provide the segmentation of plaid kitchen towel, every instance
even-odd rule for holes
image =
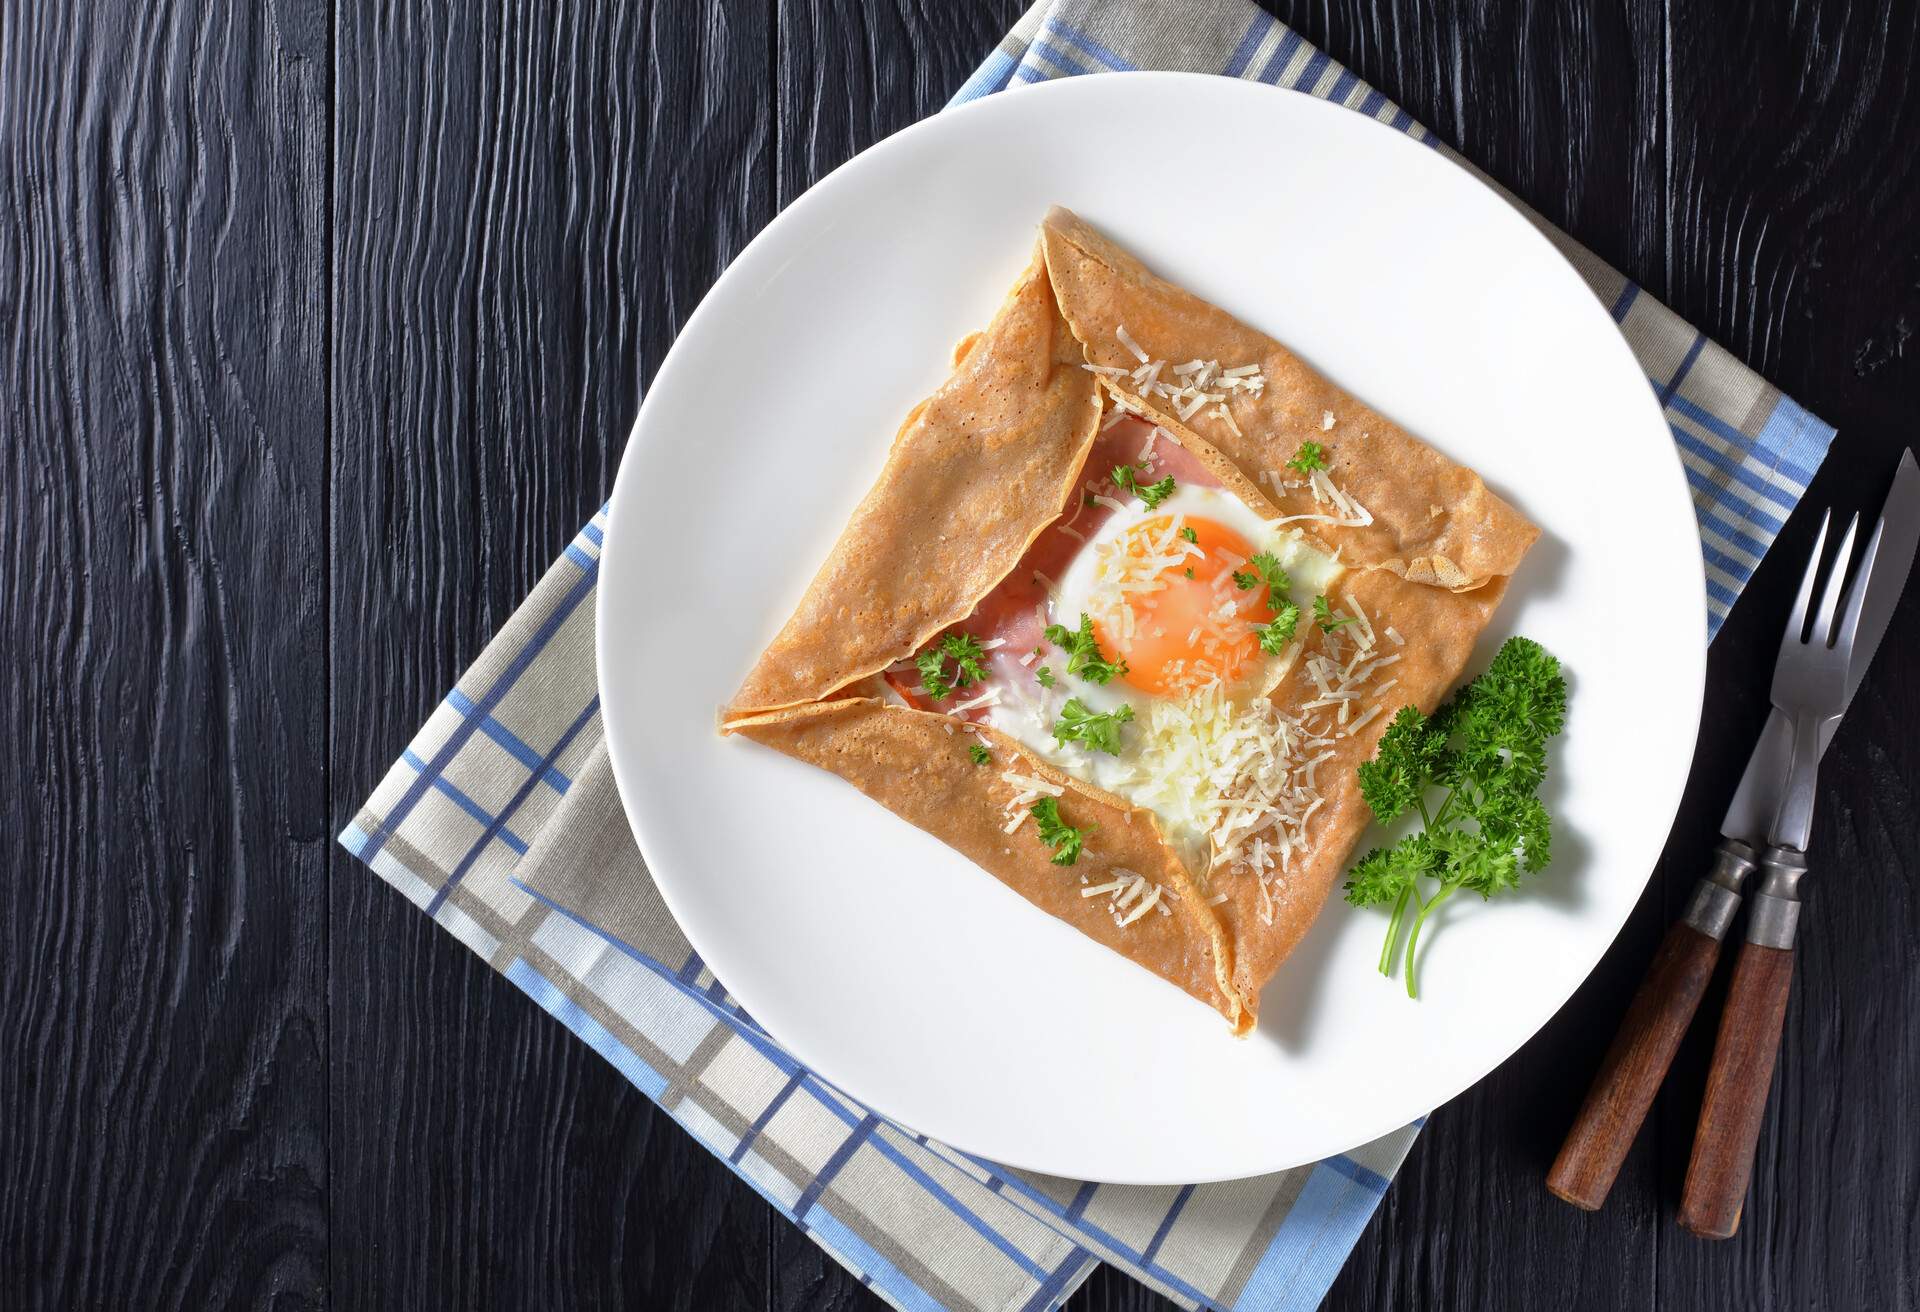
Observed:
[[[792,1058],[731,999],[683,939],[640,862],[621,811],[602,742],[593,651],[593,604],[605,510],[589,523],[430,719],[341,836],[344,845],[589,1044],[888,1303],[904,1308],[1045,1309],[1061,1303],[1100,1261],[1112,1262],[1184,1307],[1307,1308],[1319,1303],[1411,1144],[1417,1125],[1312,1166],[1247,1181],[1169,1188],[1098,1185],[1013,1171],[933,1143],[844,1096]],[[1568,239],[1541,224],[1609,305],[1662,403],[1694,493],[1708,575],[1710,639],[1824,456],[1833,431]],[[1338,101],[1445,150],[1401,110],[1246,0],[1208,0],[1163,8],[1143,1],[1047,0],[1029,12],[956,96],[955,104],[1024,83],[1105,70],[1172,68],[1261,80]]]

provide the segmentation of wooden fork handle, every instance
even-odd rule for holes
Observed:
[[[1729,840],[1720,844],[1713,872],[1699,884],[1686,916],[1669,930],[1627,1012],[1546,1180],[1550,1192],[1585,1210],[1598,1210],[1609,1192],[1713,974],[1723,937],[1739,904],[1738,887],[1753,867],[1751,848]]]
[[[1669,931],[1633,1001],[1547,1177],[1548,1188],[1556,1196],[1586,1210],[1598,1210],[1612,1186],[1713,973],[1721,943],[1680,920]]]
[[[1750,1180],[1754,1152],[1764,1119],[1792,978],[1799,903],[1796,884],[1805,870],[1804,857],[1790,849],[1772,848],[1763,860],[1766,877],[1754,898],[1747,936],[1736,966],[1722,1018],[1677,1218],[1682,1227],[1701,1238],[1729,1238],[1737,1231]]]

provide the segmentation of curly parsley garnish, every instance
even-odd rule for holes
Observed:
[[[1334,617],[1328,597],[1322,594],[1316,596],[1313,602],[1313,611],[1316,623],[1323,633],[1331,633],[1342,626],[1357,622],[1357,616]]]
[[[946,699],[955,690],[986,679],[984,664],[985,652],[971,634],[949,633],[936,645],[919,654],[914,660],[928,695],[935,700]],[[950,678],[946,672],[947,661],[954,662],[955,670]]]
[[[1141,484],[1137,482],[1133,466],[1129,464],[1116,465],[1111,474],[1111,479],[1116,486],[1142,500],[1149,509],[1154,509],[1175,491],[1176,483],[1172,476],[1168,476],[1153,484]]]
[[[1090,616],[1082,613],[1077,630],[1068,630],[1064,625],[1054,624],[1044,628],[1044,637],[1069,653],[1067,673],[1080,675],[1092,682],[1104,685],[1117,675],[1125,675],[1128,669],[1125,661],[1108,662],[1101,655],[1092,628]]]
[[[1043,797],[1032,804],[1028,810],[1035,820],[1039,838],[1043,843],[1054,849],[1051,861],[1055,865],[1070,866],[1076,862],[1082,851],[1086,834],[1090,833],[1098,826],[1089,826],[1083,829],[1068,825],[1060,817],[1057,798]]]
[[[1462,887],[1488,897],[1516,886],[1523,872],[1538,872],[1550,861],[1550,818],[1536,794],[1545,774],[1545,743],[1564,728],[1567,690],[1559,662],[1536,642],[1518,637],[1507,640],[1489,667],[1430,718],[1411,705],[1401,709],[1382,736],[1374,759],[1357,767],[1362,798],[1382,824],[1416,812],[1424,827],[1386,848],[1374,849],[1354,867],[1346,884],[1346,901],[1357,906],[1393,904],[1379,966],[1382,975],[1394,975],[1401,926],[1410,908],[1414,912],[1406,943],[1406,986],[1409,997],[1417,997],[1414,968],[1419,932],[1429,914]],[[1438,805],[1428,805],[1429,790],[1446,789]],[[1438,885],[1430,895],[1424,892],[1426,880]]]
[[[1257,630],[1261,650],[1270,655],[1280,655],[1294,636],[1300,614],[1299,606],[1289,601],[1276,608],[1274,619]]]
[[[992,760],[990,751],[983,744],[975,743],[968,746],[968,753],[973,762],[977,766],[988,764]]]
[[[1197,532],[1192,526],[1185,526],[1180,529],[1179,536],[1189,543],[1197,545]]]
[[[1077,698],[1071,698],[1063,705],[1061,719],[1054,724],[1052,732],[1058,742],[1078,741],[1096,750],[1118,756],[1120,749],[1120,727],[1134,719],[1132,707],[1124,703],[1114,712],[1096,713]]]
[[[1255,554],[1248,563],[1253,567],[1247,571],[1235,571],[1232,576],[1235,583],[1242,591],[1254,589],[1264,581],[1274,595],[1283,594],[1291,590],[1292,582],[1289,576],[1281,567],[1276,557],[1266,551]]]
[[[1301,443],[1294,457],[1286,462],[1286,466],[1304,475],[1309,474],[1314,470],[1325,468],[1325,449],[1321,444],[1308,440]]]
[[[1055,685],[1056,679],[1050,667],[1042,665],[1036,669],[1035,676],[1038,683],[1044,688],[1051,688]]]

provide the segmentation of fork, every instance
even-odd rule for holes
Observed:
[[[1764,879],[1751,898],[1747,931],[1725,1004],[1678,1215],[1680,1225],[1701,1237],[1726,1238],[1737,1230],[1779,1046],[1791,977],[1800,903],[1798,885],[1807,870],[1805,850],[1810,833],[1822,734],[1845,710],[1847,677],[1865,593],[1883,529],[1876,529],[1849,588],[1844,588],[1860,517],[1851,521],[1822,583],[1821,568],[1831,514],[1822,523],[1781,644],[1771,694],[1772,703],[1792,722],[1793,744],[1788,780],[1759,865]],[[1812,625],[1807,622],[1817,584],[1820,596]]]

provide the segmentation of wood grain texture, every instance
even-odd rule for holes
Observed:
[[[17,669],[1,697],[0,804],[19,851],[0,908],[0,1304],[53,1307],[222,1305],[852,1309],[878,1302],[591,1053],[341,852],[330,836],[608,488],[643,385],[706,287],[777,209],[855,151],[937,109],[1018,14],[1022,0],[652,0],[359,6],[323,0],[111,6],[81,1],[0,15],[0,636]],[[1613,950],[1556,1019],[1493,1074],[1436,1114],[1328,1298],[1328,1308],[1896,1308],[1920,1305],[1920,896],[1911,855],[1920,849],[1920,602],[1901,609],[1866,686],[1827,758],[1793,1001],[1741,1236],[1702,1245],[1672,1224],[1712,1044],[1697,1025],[1604,1210],[1589,1217],[1549,1197],[1542,1180],[1598,1055],[1690,887],[1765,708],[1769,652],[1812,529],[1797,515],[1712,651],[1698,765],[1662,866]],[[1269,6],[1579,238],[1843,430],[1808,505],[1872,503],[1920,411],[1920,171],[1920,11],[1884,0],[1756,7],[1716,0],[1431,4],[1415,0],[1289,0]],[[1104,1270],[1070,1304],[1110,1312],[1172,1306]]]
[[[1598,1071],[1547,1177],[1548,1188],[1557,1197],[1589,1211],[1598,1209],[1603,1203],[1649,1111],[1714,972],[1720,954],[1720,941],[1682,921],[1670,927],[1600,1064]]]
[[[1681,1227],[1701,1238],[1724,1239],[1735,1234],[1748,1191],[1754,1149],[1766,1111],[1792,978],[1793,951],[1746,942],[1741,948],[1722,1013],[1677,1217]]]
[[[325,869],[331,824],[325,786],[325,206],[328,91],[324,52],[295,13],[283,25],[252,4],[9,6],[0,23],[0,349],[0,645],[11,671],[0,692],[0,797],[12,854],[0,886],[0,1301],[17,1308],[317,1306],[325,1299],[327,1234]]]
[[[1704,726],[1692,793],[1707,795],[1683,811],[1674,839],[1704,851],[1741,757],[1766,714],[1770,651],[1821,506],[1873,508],[1920,411],[1920,360],[1892,345],[1920,309],[1919,157],[1887,146],[1920,130],[1909,78],[1920,43],[1920,14],[1910,5],[1879,3],[1756,11],[1754,22],[1730,23],[1703,4],[1676,3],[1673,10],[1672,279],[1665,299],[1841,430],[1832,457],[1713,649],[1708,678],[1718,695]],[[1660,1249],[1661,1288],[1674,1305],[1911,1307],[1920,1301],[1920,1131],[1912,1111],[1920,1077],[1920,1038],[1910,1021],[1920,1000],[1920,896],[1911,854],[1920,848],[1920,754],[1915,747],[1920,688],[1912,673],[1920,642],[1920,605],[1911,586],[1875,661],[1825,759],[1797,957],[1771,1111],[1759,1145],[1740,1239],[1711,1245],[1671,1231]],[[1694,1034],[1659,1108],[1663,1208],[1676,1206],[1712,1047],[1704,1032]],[[1665,892],[1673,915],[1686,893],[1677,880]]]
[[[337,10],[333,385],[335,526],[332,678],[345,703],[335,717],[334,768],[358,798],[603,498],[647,378],[703,290],[773,211],[765,100],[771,31],[764,4],[545,7],[451,3]],[[695,1309],[763,1304],[770,1213],[611,1068],[337,850],[330,915],[336,1035],[330,1085],[337,1178],[330,1275],[338,1306],[634,1306]]]

